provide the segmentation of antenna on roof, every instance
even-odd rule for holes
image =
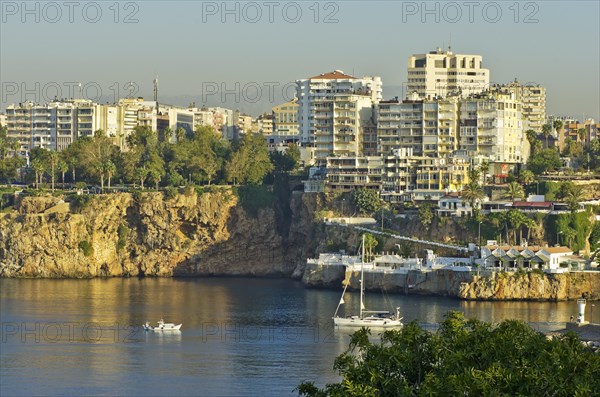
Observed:
[[[451,32],[450,31],[449,37],[449,41],[448,52],[451,52],[451,40],[452,40],[451,36]]]

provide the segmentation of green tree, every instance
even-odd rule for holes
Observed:
[[[518,183],[516,182],[510,182],[507,186],[506,196],[510,198],[513,202],[514,201],[518,198],[524,199],[525,194],[523,187]]]
[[[377,247],[378,243],[377,239],[371,234],[369,233],[365,233],[364,236],[364,240],[365,248],[364,246],[365,255],[366,256],[361,259],[365,262],[369,262],[373,260],[374,258],[374,249]]]
[[[548,149],[549,147],[548,139],[552,131],[552,126],[549,124],[544,124],[542,127],[542,133],[544,136],[546,141],[546,145],[545,149]]]
[[[31,165],[35,172],[35,181],[36,189],[39,189],[39,185],[40,183],[46,168],[46,166],[41,158],[35,158],[31,161]]]
[[[424,227],[427,231],[429,228],[435,216],[432,207],[433,206],[429,203],[424,203],[419,207],[418,212],[418,218],[420,222]]]
[[[561,131],[564,125],[564,122],[561,120],[557,119],[552,121],[552,127],[556,130],[557,134],[557,136],[559,136],[561,135]]]
[[[482,188],[478,183],[476,179],[471,179],[469,183],[463,187],[461,194],[463,198],[469,203],[473,211],[474,216],[478,218],[479,211],[479,207],[478,203],[486,197]]]
[[[359,213],[364,214],[371,213],[378,210],[381,205],[381,201],[378,194],[375,190],[364,188],[353,191],[352,198],[354,206]]]
[[[521,184],[527,185],[531,184],[535,179],[535,176],[532,171],[524,169],[520,170],[518,179]]]
[[[544,173],[550,171],[556,170],[562,166],[562,162],[560,158],[559,154],[557,150],[553,148],[549,148],[541,151],[537,153],[530,157],[526,167],[536,175],[539,175]]]
[[[57,167],[57,171],[61,173],[62,189],[66,188],[65,187],[65,175],[68,170],[68,164],[62,158],[58,160]]]
[[[290,144],[284,153],[280,152],[276,150],[269,154],[273,163],[276,171],[285,172],[289,172],[295,170],[298,166],[300,158],[300,152],[298,146],[295,144]]]
[[[51,187],[53,192],[55,189],[55,184],[56,168],[58,164],[59,160],[59,154],[55,151],[51,151],[48,156],[49,165],[51,170]]]
[[[484,187],[486,184],[487,174],[488,174],[490,167],[489,163],[487,160],[483,160],[479,167],[479,171],[482,177],[483,185]]]
[[[238,148],[233,154],[226,167],[228,180],[232,182],[257,184],[261,183],[266,175],[273,171],[274,167],[269,156],[266,140],[262,134],[245,134]]]
[[[8,130],[6,126],[0,126],[0,181],[9,181],[17,176],[17,172],[25,163],[24,159],[18,156],[18,151],[21,145],[17,139],[9,138],[8,135]]]
[[[531,153],[532,154],[536,151],[537,147],[537,143],[539,142],[537,138],[537,134],[534,130],[530,129],[525,132],[525,133],[528,143],[529,141]]]
[[[343,379],[338,383],[329,384],[321,390],[312,382],[303,382],[296,391],[302,396],[479,396],[520,396],[543,395],[559,397],[596,395],[600,387],[600,356],[581,343],[576,334],[572,333],[550,339],[523,322],[512,320],[506,320],[495,325],[474,319],[466,320],[461,312],[449,312],[436,332],[425,331],[415,320],[399,330],[389,330],[382,333],[379,342],[372,341],[370,331],[365,328],[353,333],[348,349],[335,360],[334,367]]]

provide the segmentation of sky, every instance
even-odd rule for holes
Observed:
[[[118,1],[29,2],[0,0],[0,111],[10,104],[24,101],[45,102],[54,98],[82,97],[103,102],[113,102],[120,97],[139,96],[152,99],[153,79],[158,76],[160,102],[181,105],[189,104],[230,107],[256,115],[293,96],[295,80],[338,69],[358,77],[375,75],[382,77],[385,99],[403,95],[408,57],[451,45],[454,54],[482,54],[484,67],[490,69],[490,82],[505,83],[517,79],[523,83],[539,84],[547,88],[547,114],[572,116],[580,120],[589,117],[600,119],[600,1],[431,1],[269,1],[243,2],[201,1]]]

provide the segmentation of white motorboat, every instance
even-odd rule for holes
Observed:
[[[148,321],[147,320],[143,326],[143,327],[145,331],[180,331],[182,324],[175,325],[174,323],[165,323],[163,319],[158,320],[158,326],[154,327],[150,325]]]
[[[399,308],[396,308],[396,313],[392,313],[388,311],[369,310],[365,310],[364,301],[364,270],[362,264],[364,264],[365,238],[363,233],[362,240],[361,271],[360,290],[360,310],[358,316],[339,317],[337,314],[341,305],[344,304],[344,296],[349,283],[345,285],[343,293],[333,318],[335,327],[354,327],[359,328],[363,327],[379,329],[398,328],[403,326],[402,319],[399,314]]]

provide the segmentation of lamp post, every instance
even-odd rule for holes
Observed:
[[[381,230],[383,233],[384,223],[384,217],[383,212],[384,208],[382,204],[381,209]]]
[[[343,218],[344,216],[344,206],[345,198],[343,198],[342,201],[342,209],[341,214]]]
[[[483,222],[479,221],[478,226],[478,245],[481,250],[481,223]]]
[[[591,307],[591,321],[589,321],[593,324],[594,323],[593,319],[594,311],[595,304],[592,304]]]

